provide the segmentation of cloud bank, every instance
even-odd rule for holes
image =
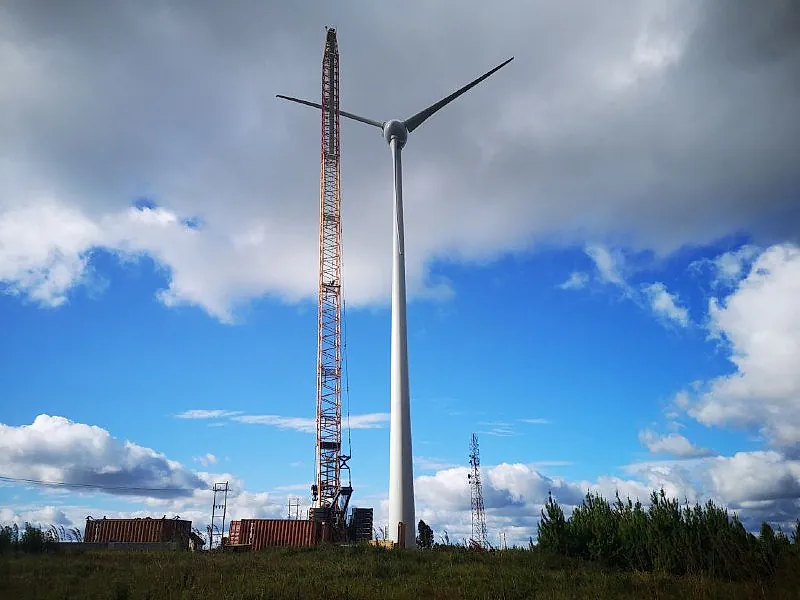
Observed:
[[[56,7],[21,1],[4,2],[0,23],[0,77],[15,84],[0,91],[0,281],[6,291],[44,306],[59,306],[92,278],[92,255],[101,248],[126,261],[146,255],[163,268],[167,282],[157,295],[166,306],[193,305],[224,321],[235,320],[235,308],[251,298],[270,295],[290,302],[312,297],[316,289],[319,121],[314,111],[276,101],[275,93],[318,97],[324,22],[341,22],[342,107],[379,118],[410,115],[513,53],[516,61],[416,131],[407,154],[407,261],[410,290],[413,297],[447,298],[451,290],[435,274],[437,261],[485,261],[541,242],[621,245],[667,253],[685,244],[702,244],[745,228],[764,244],[795,236],[800,210],[794,199],[800,176],[793,157],[800,155],[800,118],[793,101],[800,93],[796,3],[769,0],[755,4],[727,2],[701,7],[690,1],[565,2],[542,6],[514,0],[499,9],[478,3],[466,10],[453,0],[437,6],[411,2],[399,23],[386,7],[310,2],[302,12],[286,3],[239,0],[222,9],[213,1],[173,2],[168,9],[147,2],[132,12],[128,3],[116,0],[98,6],[82,2]],[[376,132],[350,122],[343,127],[343,214],[346,293],[351,306],[384,302],[388,296],[391,217],[389,152]],[[385,79],[387,60],[398,77]]]

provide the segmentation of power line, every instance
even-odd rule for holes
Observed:
[[[124,486],[112,486],[99,484],[77,483],[50,481],[6,476],[0,475],[0,481],[12,483],[23,483],[28,484],[58,487],[79,488],[126,491],[161,492],[165,491],[174,492],[190,492],[200,490],[211,490],[211,488],[198,488],[162,487],[158,488],[154,487]]]

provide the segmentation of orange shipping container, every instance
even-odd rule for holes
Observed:
[[[84,542],[95,543],[122,542],[129,543],[155,543],[178,542],[180,547],[188,547],[191,530],[191,521],[172,519],[155,519],[147,518],[125,519],[95,519],[87,518],[84,536]]]
[[[244,519],[237,521],[232,521],[230,525],[230,544],[251,544],[253,551],[268,547],[302,547],[311,546],[330,539],[329,526],[322,522],[307,520],[268,519]]]

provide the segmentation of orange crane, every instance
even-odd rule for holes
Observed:
[[[319,258],[316,442],[316,481],[312,486],[313,518],[330,522],[336,531],[342,531],[352,490],[348,461],[351,457],[342,453],[342,284],[341,220],[340,209],[340,134],[339,111],[339,55],[335,28],[326,28],[326,39],[322,67],[320,209],[320,235]],[[347,485],[341,485],[346,474]]]

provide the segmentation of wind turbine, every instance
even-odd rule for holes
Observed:
[[[394,119],[383,122],[339,110],[341,116],[381,129],[384,137],[390,147],[393,160],[394,182],[394,201],[393,210],[394,224],[393,249],[391,357],[390,462],[389,477],[389,517],[388,522],[389,538],[408,547],[415,546],[415,514],[414,499],[407,344],[406,299],[401,152],[407,141],[408,136],[438,111],[512,61],[512,57],[453,93],[403,121]],[[276,97],[319,109],[323,108],[321,104],[283,95]],[[404,523],[405,539],[399,540],[398,522]]]

